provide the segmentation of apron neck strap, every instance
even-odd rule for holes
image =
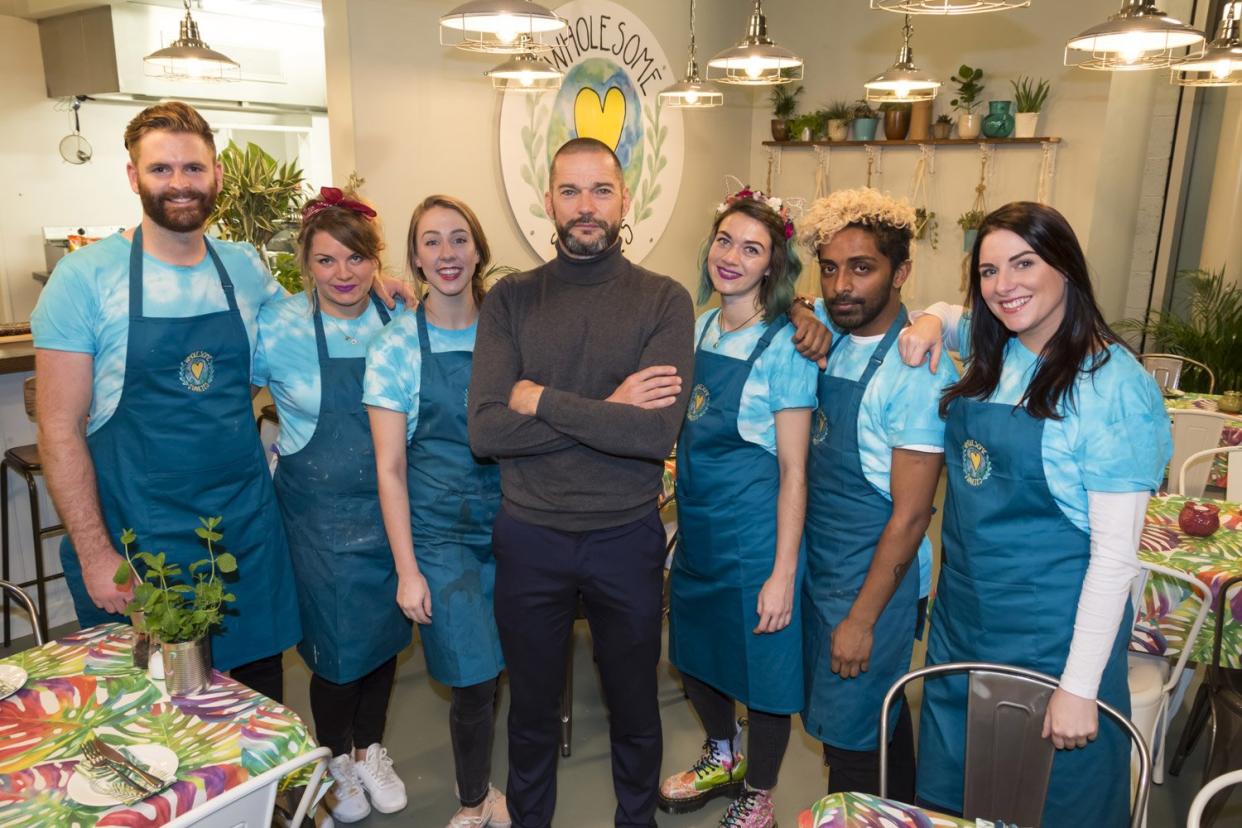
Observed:
[[[787,317],[782,316],[776,321],[770,324],[752,351],[747,361],[747,365],[753,365],[757,360],[766,350],[777,334],[790,324]]]
[[[416,314],[418,334],[420,349],[424,355],[430,354],[431,350],[427,325],[425,309],[425,303],[419,303]]]
[[[129,305],[131,319],[139,319],[143,317],[143,253],[142,228],[140,224],[135,230],[131,246],[129,265]],[[230,312],[237,312],[238,308],[232,282],[222,261],[210,242],[204,234],[203,240],[207,253],[215,268]]]
[[[862,385],[866,386],[882,364],[893,343],[905,325],[909,315],[903,303],[899,308],[897,316],[891,324],[883,339],[879,343],[873,352],[868,365],[859,381]]]
[[[380,317],[382,325],[386,325],[392,320],[388,309],[378,297],[373,289],[370,293],[371,301],[373,305]]]

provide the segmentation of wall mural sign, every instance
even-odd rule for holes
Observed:
[[[684,159],[684,137],[680,111],[659,106],[658,92],[676,80],[664,52],[654,35],[632,11],[607,0],[575,0],[554,10],[570,24],[552,39],[553,50],[545,59],[566,74],[561,89],[542,93],[505,92],[501,105],[499,136],[501,168],[510,207],[528,245],[546,261],[554,255],[554,227],[543,211],[550,159],[560,145],[575,137],[594,137],[613,148],[622,164],[632,203],[621,234],[629,259],[640,263],[663,234],[676,204]]]

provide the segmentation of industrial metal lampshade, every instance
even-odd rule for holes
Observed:
[[[727,84],[754,86],[785,84],[801,79],[803,75],[803,60],[791,51],[777,45],[767,36],[766,19],[762,11],[761,0],[755,0],[747,36],[736,45],[718,53],[708,63],[708,79]]]
[[[910,14],[939,15],[962,15],[983,13],[1030,6],[1030,0],[871,0],[870,7],[874,9]]]
[[[903,103],[932,100],[938,93],[940,82],[914,64],[910,45],[912,32],[909,15],[906,15],[903,30],[904,43],[898,57],[897,62],[888,69],[865,83],[867,101],[884,103],[889,102]]]
[[[695,1],[690,1],[690,40],[688,66],[683,80],[673,84],[661,91],[658,97],[663,106],[685,109],[702,109],[723,106],[723,94],[712,85],[703,82],[699,75],[699,71],[696,59],[695,34],[694,22],[695,18]]]
[[[516,55],[485,74],[491,79],[494,87],[501,90],[536,93],[559,89],[563,79],[563,74],[550,64],[538,57],[535,53],[527,51]]]
[[[1242,2],[1229,2],[1223,10],[1220,29],[1216,37],[1200,55],[1175,64],[1172,71],[1173,82],[1185,86],[1242,86],[1242,39],[1239,34],[1242,12]]]
[[[528,0],[471,0],[440,17],[440,45],[450,45],[466,51],[506,54],[549,51],[551,46],[542,42],[543,35],[561,30],[567,26],[566,21],[542,6]]]
[[[1068,41],[1065,52],[1065,65],[1103,71],[1129,71],[1168,67],[1178,59],[1180,50],[1202,45],[1206,38],[1202,32],[1156,8],[1155,0],[1124,0],[1122,9],[1104,22],[1088,29]]]
[[[240,81],[240,65],[220,52],[210,49],[200,36],[198,26],[191,16],[189,0],[184,0],[185,16],[180,22],[179,37],[171,44],[144,57],[144,73],[149,76],[178,80],[211,81]]]

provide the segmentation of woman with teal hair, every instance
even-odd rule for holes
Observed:
[[[797,352],[785,326],[801,264],[793,245],[793,224],[780,201],[746,189],[729,198],[717,213],[701,264],[700,304],[719,294],[720,308],[706,311],[697,321],[694,381],[689,409],[678,443],[677,496],[681,544],[672,565],[669,645],[671,662],[681,671],[686,692],[707,733],[701,756],[688,770],[668,777],[661,786],[659,801],[664,810],[675,813],[696,810],[718,795],[734,798],[719,823],[730,828],[769,828],[775,821],[771,794],[790,735],[790,715],[802,707],[802,659],[799,596],[803,565],[802,536],[806,498],[805,470],[812,410],[816,401],[816,366]],[[747,706],[750,732],[745,756],[735,720],[735,702]]]

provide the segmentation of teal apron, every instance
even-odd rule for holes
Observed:
[[[701,335],[695,357],[694,383],[689,410],[678,440],[677,499],[680,546],[673,559],[670,581],[669,659],[680,670],[757,710],[777,714],[796,713],[803,705],[800,583],[804,566],[801,553],[795,582],[791,624],[776,633],[756,634],[758,595],[774,567],[780,470],[777,458],[760,446],[746,441],[738,433],[738,417],[743,388],[757,360],[788,322],[779,321],[770,325],[745,361],[704,350]],[[703,326],[704,335],[714,324],[714,317]]]
[[[409,645],[412,639],[411,624],[396,602],[397,578],[379,504],[374,450],[367,412],[362,402],[366,357],[331,358],[329,354],[321,310],[316,306],[314,322],[320,377],[321,399],[315,429],[308,443],[296,452],[280,456],[274,481],[290,546],[303,631],[298,650],[314,674],[337,684],[349,683],[372,672]],[[391,317],[374,295],[372,301],[385,326]]]
[[[808,500],[806,526],[807,576],[804,582],[804,655],[806,666],[806,702],[802,715],[807,732],[822,742],[850,751],[877,750],[877,721],[882,700],[892,683],[910,668],[919,590],[917,559],[905,575],[875,624],[868,670],[851,679],[832,673],[831,638],[833,630],[848,614],[869,572],[878,541],[892,514],[892,501],[874,488],[863,472],[858,442],[858,415],[866,389],[891,349],[907,318],[904,307],[875,349],[862,376],[856,382],[821,372],[818,392],[820,407],[815,416],[808,467]],[[894,705],[889,722],[890,739],[901,707]]]
[[[195,533],[200,517],[221,516],[222,548],[237,556],[237,572],[222,579],[236,597],[210,639],[215,668],[225,670],[282,652],[301,638],[287,544],[262,446],[256,432],[250,393],[250,341],[237,306],[233,285],[210,241],[203,239],[227,301],[227,310],[183,318],[143,317],[143,270],[142,231],[137,228],[131,246],[129,281],[129,322],[124,384],[121,399],[112,417],[86,440],[94,464],[101,509],[107,530],[118,550],[121,530],[131,527],[138,536],[133,551],[165,552],[169,563],[179,563],[187,580],[189,563],[208,557]],[[97,609],[86,591],[76,553],[66,537],[60,555],[80,623],[84,627],[126,618]]]
[[[1042,440],[1045,422],[1012,405],[958,398],[950,405],[945,438],[948,481],[943,536],[943,561],[930,626],[928,664],[962,661],[992,661],[1029,668],[1057,678],[1067,661],[1080,594],[1090,555],[1089,535],[1069,521],[1051,495],[1043,469]],[[1056,752],[1042,823],[1043,828],[1124,826],[1129,823],[1130,745],[1120,728],[1101,714],[1098,739],[1084,748]],[[924,801],[960,811],[962,805],[966,691],[966,676],[931,679],[925,683],[920,732],[918,795]],[[1128,715],[1130,710],[1126,655],[1129,634],[1118,635],[1102,677],[1098,697]],[[1128,606],[1120,630],[1132,625]],[[978,814],[985,818],[1004,818],[1003,814]]]
[[[495,461],[478,459],[471,453],[467,432],[467,399],[473,355],[469,350],[432,353],[423,304],[416,310],[422,363],[417,426],[407,451],[407,475],[414,549],[418,566],[430,589],[433,622],[419,627],[429,674],[437,681],[453,687],[465,687],[495,678],[504,668],[493,607],[495,564],[492,548],[492,527],[500,501],[500,473]]]

